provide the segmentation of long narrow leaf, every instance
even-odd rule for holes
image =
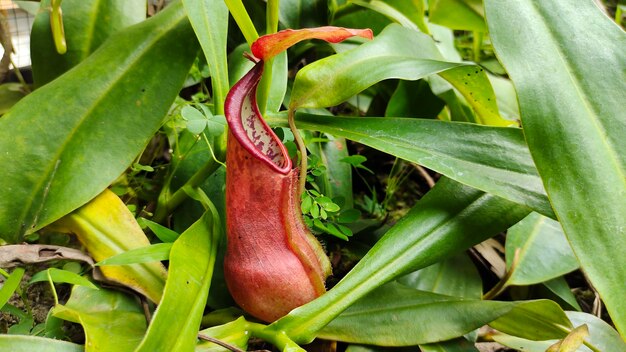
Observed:
[[[522,131],[516,128],[498,128],[470,124],[408,118],[366,118],[332,117],[299,113],[297,119],[299,128],[315,130],[356,141],[387,153],[422,165],[460,182],[526,206],[545,215],[555,217],[525,143]],[[286,116],[280,115],[269,115],[268,121],[275,125],[286,126]]]
[[[209,209],[206,213],[177,239],[171,250],[169,272],[164,295],[151,322],[150,326],[141,344],[136,351],[190,351],[194,348],[211,281],[216,258],[219,236],[221,229],[218,215],[213,207]]]
[[[25,272],[24,268],[16,268],[5,280],[0,290],[0,309],[6,304],[17,289]]]
[[[397,284],[388,284],[370,293],[345,311],[319,332],[318,337],[333,340],[382,346],[409,346],[446,340],[461,336],[499,317],[514,307],[515,302],[483,301],[479,299],[466,299],[416,290]],[[417,316],[420,322],[416,323]]]
[[[84,351],[84,347],[80,345],[64,341],[53,339],[34,336],[16,335],[10,335],[0,334],[0,350],[4,351],[19,352],[30,352],[34,351],[43,352],[80,352]]]
[[[215,114],[223,114],[223,106],[226,95],[229,88],[228,71],[226,49],[226,42],[228,31],[228,9],[223,0],[183,0],[184,6],[195,33],[200,43],[209,67],[214,96]]]
[[[74,286],[70,298],[65,305],[56,305],[52,311],[53,316],[59,318],[81,324],[85,332],[85,344],[87,352],[105,352],[132,351],[141,340],[146,328],[146,319],[140,304],[135,298],[121,292],[101,288],[97,290],[81,286]]]
[[[626,70],[626,34],[602,12],[592,0],[538,1],[510,1],[486,0],[485,4],[489,28],[496,53],[512,78],[518,93],[524,131],[530,150],[559,220],[583,269],[603,299],[618,330],[626,337],[626,257],[624,253],[626,246],[626,121],[624,113]]]
[[[193,33],[180,3],[174,3],[154,17],[120,32],[109,39],[100,49],[68,73],[24,98],[0,119],[0,185],[0,236],[10,242],[19,242],[24,234],[40,229],[87,202],[101,192],[129,166],[162,123],[163,118],[177,94],[196,54],[197,46]],[[154,60],[167,55],[169,60]]]

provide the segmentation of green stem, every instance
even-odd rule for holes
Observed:
[[[473,34],[473,58],[476,63],[479,63],[481,59],[481,50],[483,42],[483,34],[482,32],[474,31]]]
[[[259,36],[250,17],[247,12],[241,0],[224,0],[231,14],[235,20],[246,40],[250,46]]]
[[[302,195],[305,189],[307,169],[307,152],[305,144],[295,125],[295,109],[290,107],[288,113],[288,122],[291,132],[293,133],[296,144],[300,153],[300,166],[299,183],[298,194]]]
[[[266,341],[271,343],[275,346],[280,350],[284,352],[304,352],[306,351],[299,346],[292,340],[289,337],[284,331],[277,332],[273,330],[268,330],[267,325],[256,323],[248,322],[246,328],[253,336],[260,338]]]
[[[152,220],[159,223],[164,221],[168,214],[175,209],[188,198],[185,188],[194,188],[198,187],[212,174],[221,166],[217,160],[212,158],[188,180],[185,184],[172,194],[165,204],[160,204],[158,207]]]

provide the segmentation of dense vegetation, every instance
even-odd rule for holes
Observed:
[[[623,5],[599,5],[591,0],[532,1],[470,0],[267,0],[180,0],[163,6],[136,0],[42,0],[40,4],[15,2],[37,12],[31,36],[33,82],[4,83],[0,88],[0,243],[0,351],[120,351],[315,350],[378,351],[384,348],[429,351],[476,351],[486,340],[524,351],[626,351],[626,127],[625,98],[626,36],[621,25]],[[286,28],[311,30],[274,33]]]

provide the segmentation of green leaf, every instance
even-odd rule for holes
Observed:
[[[578,303],[567,282],[563,276],[556,278],[542,283],[550,292],[554,294],[559,298],[563,300],[566,304],[579,311],[583,310]]]
[[[529,301],[518,305],[505,315],[490,323],[490,326],[502,332],[527,339],[538,340],[559,339],[564,337],[570,332],[573,327],[571,323],[561,308],[555,302],[547,300],[538,300],[536,301]]]
[[[379,13],[383,15],[404,27],[413,29],[418,30],[418,25],[410,19],[407,15],[414,11],[414,12],[419,12],[419,5],[415,5],[415,7],[409,10],[414,10],[412,11],[408,11],[404,13],[390,4],[379,0],[371,0],[367,1],[357,0],[350,1],[354,4],[368,8]],[[422,32],[426,28],[422,18]],[[412,2],[413,4],[417,4],[417,2]]]
[[[308,342],[314,337],[316,332],[356,301],[379,286],[404,274],[430,265],[452,254],[457,253],[474,245],[517,222],[527,215],[529,210],[501,198],[490,195],[447,179],[442,179],[408,214],[385,234],[367,254],[336,286],[314,301],[295,310],[269,327],[270,331],[285,331],[295,342]]]
[[[341,208],[353,208],[352,175],[352,171],[350,167],[341,161],[343,158],[348,156],[348,150],[345,139],[341,138],[337,138],[331,135],[324,135],[328,141],[322,142],[310,143],[307,147],[313,154],[318,155],[326,170],[320,177],[316,177],[316,182],[320,187],[322,193],[331,198],[340,197],[345,201]]]
[[[301,207],[301,211],[306,214],[307,213],[309,213],[313,204],[313,198],[306,193],[304,193],[302,197]]]
[[[525,143],[522,130],[515,128],[498,128],[462,123],[406,118],[372,118],[330,117],[301,113],[297,113],[297,124],[299,128],[320,131],[349,139],[366,145],[403,159],[420,164],[460,182],[524,205],[545,215],[553,217],[552,210]],[[285,126],[287,117],[283,114],[271,114],[266,117],[271,124]]]
[[[22,84],[18,83],[4,83],[0,85],[0,115],[5,114],[14,105],[26,95],[22,88]]]
[[[181,116],[186,120],[186,124],[187,128],[191,133],[195,134],[199,134],[203,132],[207,126],[207,117],[199,111],[191,106],[187,105],[181,109]]]
[[[171,250],[169,271],[164,294],[152,320],[148,330],[141,344],[136,351],[185,351],[192,350],[196,344],[197,335],[205,306],[213,273],[221,228],[218,215],[214,208],[210,208],[206,213],[177,239]]]
[[[578,312],[566,312],[567,317],[569,318],[573,326],[578,326],[587,325],[589,331],[589,335],[585,340],[585,346],[581,346],[579,351],[593,351],[587,346],[592,346],[596,351],[609,352],[622,352],[626,351],[626,345],[618,333],[604,321],[590,314]],[[529,352],[544,352],[550,346],[557,342],[557,338],[543,341],[535,341],[504,334],[493,334],[494,340],[508,347]]]
[[[85,332],[85,340],[86,351],[100,352],[133,351],[141,340],[146,328],[146,319],[141,307],[136,299],[124,293],[103,288],[93,289],[82,286],[74,286],[70,298],[65,305],[58,305],[53,308],[53,315],[58,318],[81,324]]]
[[[327,24],[327,16],[328,8],[326,0],[281,0],[279,4],[280,8],[279,17],[280,22],[287,28],[307,28],[323,26]]]
[[[460,254],[445,259],[437,263],[404,276],[398,279],[399,283],[415,289],[451,296],[478,299],[482,298],[482,281],[478,272],[474,264],[466,254]]]
[[[272,68],[271,81],[268,94],[268,99],[266,109],[266,111],[276,112],[280,111],[287,91],[289,69],[288,67],[287,52],[282,52],[272,59],[271,58]],[[265,73],[269,72],[267,69]]]
[[[298,71],[291,96],[290,107],[294,108],[307,107],[327,107],[337,105],[374,84],[386,79],[394,79],[416,80],[437,73],[455,87],[475,110],[483,123],[501,126],[511,126],[513,122],[502,119],[499,115],[495,96],[488,78],[482,68],[473,64],[457,62],[448,62],[444,60],[432,37],[420,32],[392,24],[373,40],[356,48],[315,62]]]
[[[566,314],[574,326],[579,326],[586,324],[589,331],[589,335],[586,339],[590,345],[595,347],[597,351],[608,352],[622,352],[626,351],[626,344],[623,339],[611,326],[601,319],[593,315],[581,312],[575,312],[567,311]]]
[[[556,213],[575,254],[587,276],[600,294],[614,323],[622,335],[626,335],[626,258],[623,254],[626,247],[626,204],[624,200],[626,195],[626,129],[623,106],[626,58],[626,34],[602,12],[593,0],[573,0],[553,2],[486,0],[485,5],[490,33],[496,53],[506,69],[517,89],[525,137]]]
[[[168,260],[170,255],[170,251],[172,247],[173,243],[159,243],[144,247],[132,249],[108,258],[95,264],[96,266],[115,265],[123,265],[161,261]]]
[[[291,107],[324,107],[333,106],[344,101],[368,87],[382,80],[392,78],[400,78],[413,80],[454,67],[462,66],[464,64],[439,61],[441,56],[432,39],[428,36],[422,33],[402,27],[396,23],[386,27],[384,31],[373,40],[365,43],[352,50],[345,51],[310,64],[306,66],[298,72],[291,95],[290,102]]]
[[[507,281],[507,285],[529,285],[543,282],[561,276],[578,268],[578,263],[564,234],[559,223],[536,213],[532,213],[510,229],[507,234],[506,247],[506,254],[507,268],[510,270],[515,253],[519,248],[518,262],[513,272]]]
[[[463,30],[483,32],[487,32],[484,16],[484,11],[481,0],[435,0],[429,2],[429,20],[433,23],[439,24],[455,30]]]
[[[75,234],[78,239],[97,262],[121,253],[137,248],[148,247],[150,243],[126,205],[112,192],[107,189],[88,203],[49,226],[56,231]],[[163,265],[159,262],[152,262],[118,266],[101,266],[100,269],[107,279],[126,286],[144,295],[153,302],[159,302],[162,295],[167,273]]]
[[[183,2],[187,15],[205,55],[211,76],[211,82],[213,90],[213,100],[215,108],[214,113],[220,115],[224,113],[224,101],[229,88],[228,71],[226,49],[226,41],[228,37],[228,9],[223,1],[219,0],[183,0]]]
[[[137,221],[144,229],[146,225],[161,241],[166,243],[170,243],[175,241],[180,235],[176,232],[166,227],[152,221],[148,220],[144,218],[138,218]]]
[[[49,268],[45,270],[37,273],[29,280],[29,285],[38,282],[46,282],[49,280],[56,283],[66,283],[75,285],[82,286],[94,289],[98,289],[93,283],[86,278],[72,272],[65,270],[54,268]]]
[[[429,85],[426,80],[420,80],[416,81],[400,81],[396,89],[388,102],[385,112],[385,116],[392,117],[436,118],[445,105],[444,101],[435,96],[431,90]]]
[[[332,321],[318,333],[318,337],[331,340],[386,346],[409,346],[446,340],[460,336],[480,327],[509,311],[516,303],[508,302],[471,300],[415,290],[398,284],[388,284],[374,291],[358,301]],[[421,324],[415,324],[416,316],[420,318]]]
[[[64,341],[36,336],[14,335],[10,335],[0,334],[0,350],[15,352],[30,352],[34,351],[41,352],[80,352],[84,351],[84,347],[80,345]]]
[[[329,212],[336,212],[340,210],[340,207],[332,201],[329,197],[323,196],[315,199],[316,202],[321,205],[324,209],[325,210]]]
[[[470,342],[465,338],[460,337],[455,339],[447,341],[429,344],[420,344],[419,346],[422,352],[480,352],[473,343]]]
[[[18,288],[20,284],[22,278],[25,272],[25,268],[15,268],[11,274],[6,278],[3,284],[0,288],[0,308],[4,307],[4,306],[9,300],[14,293]]]
[[[248,324],[244,317],[240,317],[240,318],[225,324],[202,330],[199,333],[203,335],[208,336],[237,347],[243,350],[247,350],[250,335],[247,328]],[[201,341],[196,347],[195,352],[222,352],[227,350],[209,341]]]
[[[64,0],[62,4],[64,30],[68,51],[62,55],[57,53],[53,42],[50,21],[50,0],[43,0],[41,4],[41,8],[34,21],[31,36],[31,55],[34,80],[37,86],[42,86],[59,76],[85,59],[92,53],[109,37],[115,33],[127,27],[145,20],[146,16],[146,6],[144,0]]]
[[[504,334],[498,333],[493,335],[493,340],[503,345],[514,349],[519,351],[536,352],[545,352],[551,345],[557,341],[556,339],[541,341],[534,341],[517,337],[515,336]],[[586,348],[581,350],[585,352],[591,351]]]
[[[92,199],[118,177],[134,160],[157,130],[178,92],[195,56],[196,43],[180,3],[174,3],[152,18],[113,35],[97,52],[65,75],[25,97],[0,119],[0,150],[7,151],[0,154],[0,164],[5,165],[0,172],[0,184],[5,185],[0,190],[0,235],[9,242],[19,242],[23,235],[40,229]],[[154,61],[154,57],[169,58]]]

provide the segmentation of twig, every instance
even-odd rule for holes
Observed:
[[[295,124],[295,109],[289,107],[288,116],[288,122],[290,129],[294,136],[294,138],[301,155],[298,194],[302,194],[305,189],[307,170],[307,153],[305,144],[302,138],[299,133]]]
[[[198,333],[198,338],[202,340],[217,344],[218,345],[227,349],[234,352],[244,352],[246,351],[241,349],[236,346],[232,345],[220,340],[206,335],[201,333]]]
[[[420,175],[421,176],[422,176],[430,188],[434,187],[435,183],[434,179],[429,175],[425,168],[418,164],[412,163],[412,164],[416,169]]]

